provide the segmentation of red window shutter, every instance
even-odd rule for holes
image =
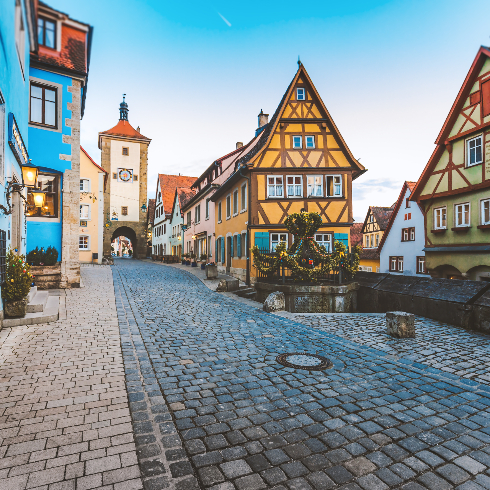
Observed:
[[[482,103],[483,117],[490,115],[490,80],[485,81],[487,82],[482,83],[481,87],[482,97]]]
[[[470,95],[470,105],[473,105],[479,102],[480,100],[480,93],[481,92],[477,91],[471,94]]]

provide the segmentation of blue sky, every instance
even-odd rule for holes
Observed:
[[[253,136],[260,109],[272,115],[295,72],[299,55],[350,149],[369,171],[353,183],[355,218],[362,221],[369,205],[390,205],[397,199],[403,180],[417,180],[433,150],[435,139],[480,45],[490,45],[489,0],[377,1],[333,2],[329,1],[175,2],[152,0],[47,0],[48,4],[94,26],[94,33],[86,110],[81,129],[82,146],[100,163],[96,134],[116,124],[121,93],[126,93],[131,124],[152,140],[149,150],[149,196],[153,198],[157,173],[180,173],[197,177],[216,158],[234,149],[237,141],[247,142]]]

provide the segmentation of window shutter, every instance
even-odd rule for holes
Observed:
[[[490,113],[490,81],[485,81],[487,82],[482,83],[481,87],[482,107],[482,113],[483,117],[488,116]]]
[[[241,257],[241,235],[237,235],[237,256],[240,257]]]
[[[266,250],[269,251],[269,233],[267,232],[255,232],[254,240],[255,240],[254,244],[262,251]]]
[[[223,236],[220,240],[221,244],[221,262],[224,263],[225,263],[225,241]]]
[[[248,247],[247,234],[246,232],[244,235],[244,248],[245,248],[244,252],[244,256],[247,257],[248,257],[249,253]]]
[[[215,260],[217,265],[218,259],[218,251],[219,243],[220,239],[215,239]]]
[[[334,236],[334,241],[337,241],[342,242],[349,250],[349,245],[348,234],[342,233],[335,233]]]
[[[234,257],[234,238],[232,235],[230,238],[230,249],[231,257]]]

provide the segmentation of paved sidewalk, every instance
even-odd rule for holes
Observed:
[[[124,376],[124,370],[113,288],[111,268],[103,266],[84,266],[81,271],[85,288],[66,291],[66,319],[54,323],[9,328],[0,330],[0,489],[73,490],[103,489],[108,490],[134,490],[143,488],[138,467]]]

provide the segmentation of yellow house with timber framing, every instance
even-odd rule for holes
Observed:
[[[255,283],[257,272],[252,263],[250,248],[256,244],[261,250],[273,251],[281,241],[286,241],[288,246],[292,245],[293,237],[286,230],[284,223],[289,214],[305,211],[319,213],[324,221],[314,238],[331,252],[335,239],[349,245],[350,227],[353,223],[352,196],[352,181],[367,171],[353,156],[335,124],[303,65],[300,63],[297,71],[270,121],[262,111],[259,115],[259,126],[254,137],[237,156],[234,165],[234,171],[211,198],[215,205],[216,262],[229,273],[249,283]]]

